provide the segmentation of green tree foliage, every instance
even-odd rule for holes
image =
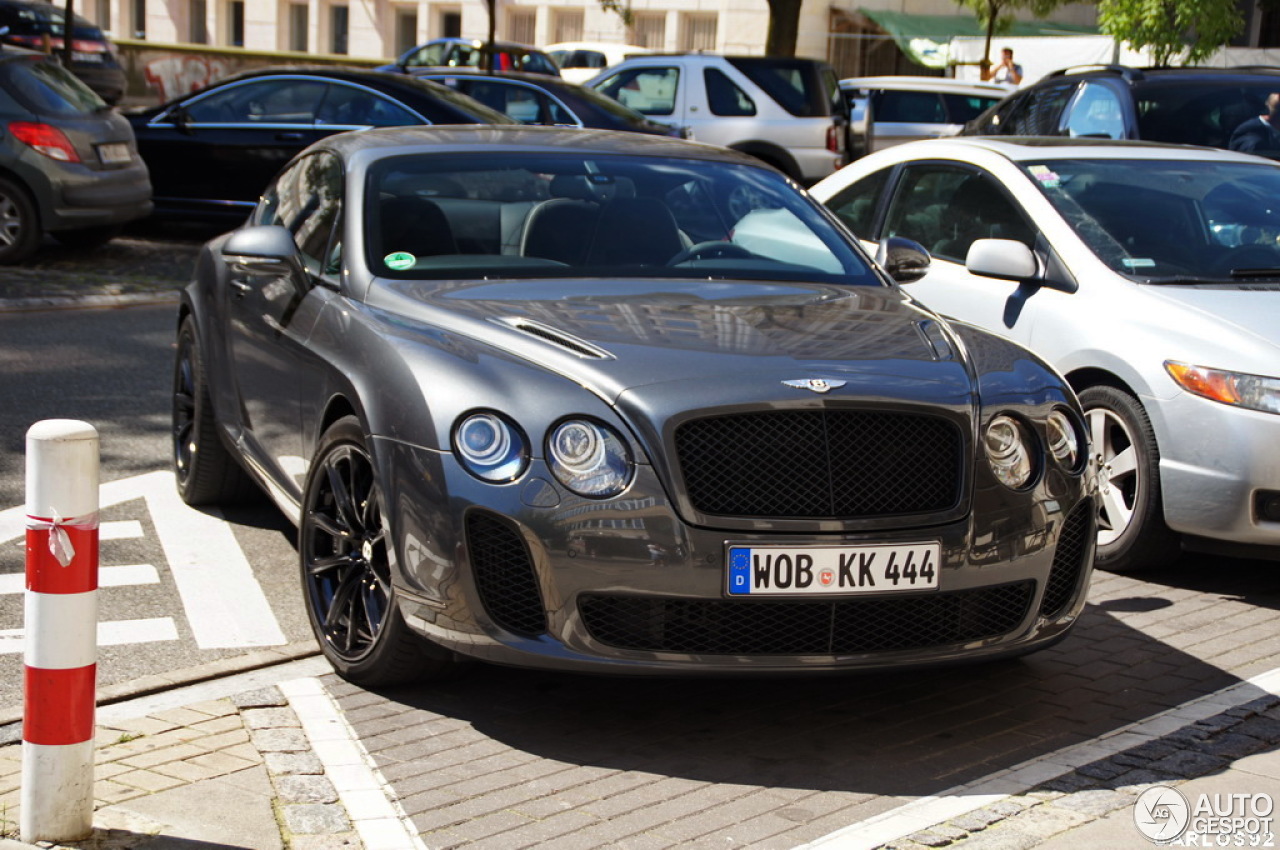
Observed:
[[[1155,65],[1167,65],[1179,59],[1191,65],[1202,61],[1226,45],[1243,30],[1244,20],[1234,0],[1099,0],[1099,26],[1102,32],[1127,42],[1136,49],[1149,48]]]
[[[984,54],[981,63],[984,80],[991,65],[991,49],[994,36],[1008,31],[1014,20],[1014,13],[1019,10],[1027,10],[1037,17],[1044,17],[1067,0],[956,0],[957,4],[972,11],[985,31],[985,41]]]

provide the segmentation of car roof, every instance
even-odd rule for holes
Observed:
[[[982,136],[963,136],[914,141],[895,146],[868,156],[882,157],[884,153],[895,159],[902,157],[951,157],[960,158],[980,152],[986,155],[995,155],[1014,162],[1080,158],[1101,159],[1165,159],[1169,160],[1208,159],[1265,164],[1280,167],[1280,163],[1247,154],[1214,148],[1143,141],[1054,137]]]
[[[478,47],[483,47],[487,40],[462,37],[440,37],[423,43],[418,47],[436,44],[463,44]],[[521,43],[498,40],[492,42],[494,47],[500,50],[513,48],[523,50],[542,52],[540,48]]]
[[[548,74],[522,71],[496,70],[491,72],[481,68],[470,66],[461,67],[445,66],[420,66],[410,70],[410,77],[431,79],[453,77],[485,77],[514,80],[546,87],[579,89],[581,87],[563,78],[552,77]]]
[[[768,167],[755,157],[728,148],[670,137],[629,132],[559,127],[511,125],[435,125],[427,126],[380,128],[342,133],[322,139],[315,145],[349,156],[365,153],[373,158],[406,153],[413,149],[435,152],[519,151],[526,153],[553,153],[570,151],[575,154],[632,155],[704,160],[743,164],[764,168]]]
[[[1256,79],[1260,77],[1280,77],[1280,68],[1268,66],[1202,67],[1197,66],[1183,67],[1141,67],[1117,65],[1081,65],[1060,69],[1046,74],[1039,83],[1063,78],[1088,75],[1116,77],[1132,84],[1139,84],[1147,82],[1185,82],[1188,78],[1210,80]]]
[[[882,89],[932,91],[980,94],[980,95],[1002,97],[1012,92],[1012,88],[1000,84],[959,80],[954,78],[899,75],[901,76],[878,76],[845,78],[839,81],[841,88],[875,88]]]

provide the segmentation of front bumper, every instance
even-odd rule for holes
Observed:
[[[384,476],[396,549],[397,593],[407,623],[430,640],[466,656],[513,665],[575,671],[664,673],[840,671],[975,660],[1029,651],[1061,639],[1073,625],[1084,603],[1092,563],[1095,504],[1079,485],[1065,498],[1029,498],[1016,510],[992,511],[978,524],[971,514],[939,526],[857,534],[817,530],[810,534],[755,534],[695,527],[679,518],[650,467],[640,465],[634,485],[618,499],[594,502],[565,492],[537,461],[519,482],[500,486],[481,484],[454,465],[452,457],[382,440],[377,453]],[[937,590],[814,598],[731,599],[726,592],[727,545],[731,543],[803,545],[903,542],[939,541],[943,555]]]

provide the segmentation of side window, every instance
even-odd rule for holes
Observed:
[[[669,115],[674,114],[679,80],[679,69],[673,67],[665,68],[650,68],[646,67],[622,71],[605,80],[597,89],[604,94],[635,110],[647,115]]]
[[[321,152],[299,159],[280,175],[264,195],[253,215],[254,224],[278,224],[290,230],[308,271],[315,276],[334,278],[339,273],[340,257],[340,234],[336,226],[340,218],[342,203],[343,176],[340,162],[332,155]]]
[[[328,83],[313,80],[286,79],[253,81],[227,87],[189,104],[184,108],[191,122],[201,124],[217,123],[252,124],[295,124],[312,125],[318,108],[325,94]]]
[[[1035,232],[1017,207],[986,174],[959,167],[942,165],[923,165],[907,168],[890,207],[885,234],[903,236],[921,243],[934,256],[963,263],[973,241],[982,238],[1014,239],[1032,247]]]
[[[946,114],[940,97],[937,93],[905,91],[881,91],[873,95],[873,114],[875,122],[926,123],[936,124],[946,122]]]
[[[316,114],[316,123],[322,124],[357,127],[411,126],[424,123],[407,109],[377,93],[362,88],[336,83],[331,86]]]
[[[436,66],[443,65],[445,52],[448,46],[447,44],[435,44],[423,47],[407,59],[405,63],[406,66]]]
[[[1126,137],[1122,107],[1117,95],[1110,87],[1097,83],[1085,82],[1080,88],[1068,110],[1065,120],[1065,130],[1071,137],[1122,139]]]
[[[541,99],[544,110],[542,122],[557,125],[579,126],[579,120],[577,116],[567,109],[564,105],[554,98],[548,96]]]
[[[718,69],[709,68],[704,70],[704,80],[709,108],[713,114],[721,116],[753,116],[757,113],[756,105],[749,96],[726,75]]]
[[[1064,135],[1058,120],[1076,88],[1074,81],[1035,89],[1023,101],[1023,108],[1013,118],[1014,129],[1005,131],[1017,135],[1026,135],[1049,136]]]
[[[874,228],[874,217],[879,199],[887,184],[891,169],[886,168],[869,175],[847,187],[832,198],[827,205],[854,234],[862,239],[873,240],[877,238]]]

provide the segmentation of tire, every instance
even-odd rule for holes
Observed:
[[[220,437],[209,395],[193,319],[189,317],[182,322],[178,336],[173,378],[172,407],[172,443],[174,472],[179,493],[185,503],[193,506],[227,504],[255,500],[261,497],[261,492],[225,446]]]
[[[37,208],[24,187],[6,178],[0,178],[0,264],[10,264],[19,262],[32,254],[40,245],[43,233]]]
[[[50,232],[52,237],[62,245],[78,250],[91,250],[105,244],[113,239],[123,231],[123,225],[105,225],[100,226]]]
[[[1149,418],[1139,402],[1127,392],[1108,386],[1093,386],[1079,393],[1090,436],[1091,451],[1097,461],[1102,503],[1099,509],[1096,566],[1116,573],[1133,572],[1168,565],[1180,556],[1181,538],[1165,525],[1159,470],[1159,452]]]
[[[321,438],[306,481],[299,536],[300,568],[308,619],[325,656],[340,676],[362,687],[387,687],[411,683],[426,678],[439,679],[455,674],[463,665],[454,653],[431,644],[411,631],[401,615],[392,581],[388,548],[392,545],[384,519],[381,492],[359,420],[349,415],[333,424]]]

